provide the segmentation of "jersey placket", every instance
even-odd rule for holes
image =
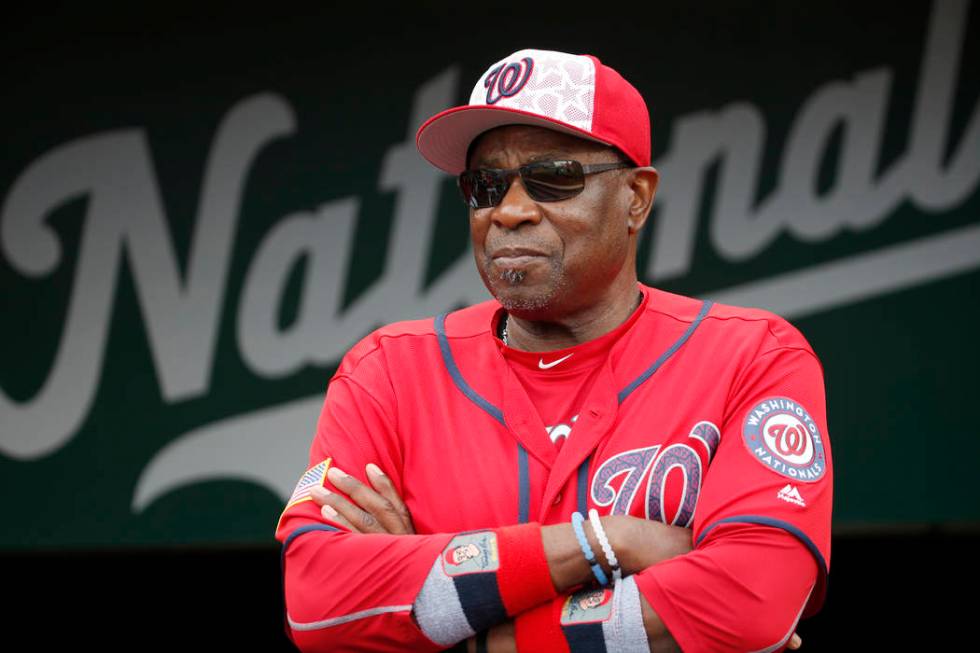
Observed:
[[[558,453],[549,474],[542,499],[540,517],[541,523],[552,523],[567,520],[574,510],[584,510],[588,508],[588,485],[591,478],[591,464],[590,457],[614,425],[618,408],[616,396],[617,389],[609,358],[603,362],[598,376],[582,407],[572,432]],[[579,470],[583,463],[588,466],[583,478],[579,478]],[[585,496],[585,505],[579,505],[579,496]],[[585,488],[577,487],[584,480]],[[555,501],[559,494],[563,495],[560,501]]]

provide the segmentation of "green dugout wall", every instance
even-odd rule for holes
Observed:
[[[652,108],[654,162],[663,175],[658,201],[641,246],[642,280],[666,290],[775,310],[800,327],[824,362],[836,480],[835,530],[862,532],[895,527],[975,525],[980,518],[980,492],[971,480],[980,454],[980,429],[973,415],[980,350],[976,336],[980,282],[980,9],[968,2],[914,3],[899,13],[830,2],[799,7],[739,2],[693,7],[677,2],[645,6],[636,17],[587,15],[570,5],[560,18],[533,7],[521,11],[434,3],[382,11],[320,9],[308,14],[203,16],[193,11],[129,9],[98,15],[70,7],[9,22],[4,40],[0,203],[0,548],[7,550],[270,544],[278,512],[303,468],[326,383],[345,349],[381,323],[427,315],[487,297],[470,261],[465,214],[452,180],[427,167],[414,151],[413,132],[424,116],[464,100],[484,66],[518,48],[537,47],[593,53],[634,81]]]

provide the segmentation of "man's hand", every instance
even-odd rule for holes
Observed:
[[[410,513],[389,478],[373,463],[366,466],[366,475],[372,487],[368,486],[334,466],[328,470],[327,477],[336,488],[348,496],[350,500],[325,488],[315,488],[311,493],[312,500],[321,507],[321,513],[325,519],[342,526],[355,533],[410,534],[415,533]]]

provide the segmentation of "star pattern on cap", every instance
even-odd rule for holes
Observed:
[[[577,56],[570,55],[562,57],[540,57],[534,59],[534,69],[524,88],[512,96],[502,98],[496,105],[545,115],[582,129],[590,129],[592,120],[595,74],[594,68],[589,61]],[[474,88],[474,98],[480,89]]]
[[[516,108],[525,111],[531,111],[535,110],[535,102],[538,96],[538,95],[526,89],[525,92],[519,93],[518,94],[515,99]]]
[[[586,94],[592,88],[573,85],[566,77],[563,81],[558,93],[560,99],[559,112],[565,115],[578,115],[583,117],[589,115],[590,107],[585,104],[583,100]]]

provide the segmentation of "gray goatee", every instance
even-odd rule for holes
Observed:
[[[523,270],[505,269],[500,274],[500,278],[504,281],[511,285],[517,285],[523,282],[527,273]]]

